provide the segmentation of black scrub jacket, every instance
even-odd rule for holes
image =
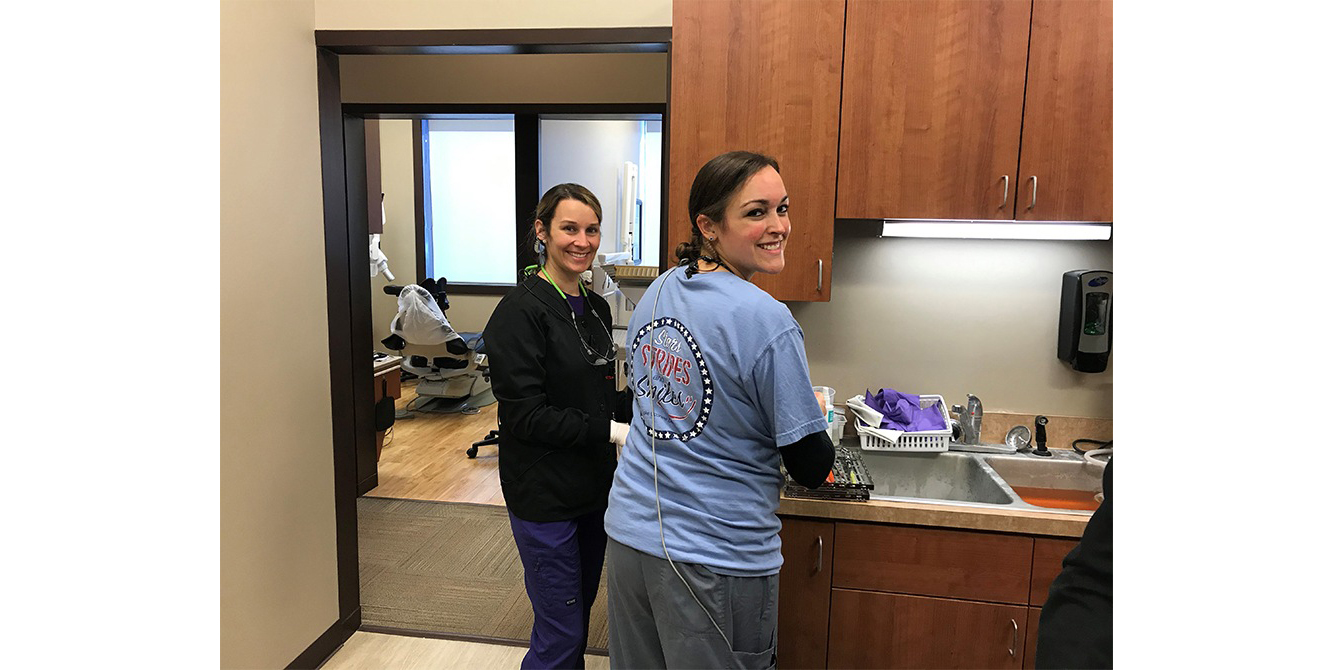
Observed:
[[[1090,519],[1079,543],[1064,559],[1062,572],[1053,580],[1040,615],[1036,650],[1035,667],[1039,669],[1097,669],[1113,667],[1113,466],[1110,458],[1103,472],[1103,501]]]
[[[521,520],[542,522],[568,520],[606,507],[615,465],[615,447],[610,442],[609,421],[629,422],[630,393],[615,391],[615,361],[595,366],[596,354],[585,353],[579,330],[597,353],[610,351],[611,310],[603,297],[589,292],[577,332],[566,298],[540,275],[529,275],[498,303],[483,333],[489,363],[493,391],[499,403],[499,473],[507,508]]]

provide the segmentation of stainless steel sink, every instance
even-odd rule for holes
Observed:
[[[962,452],[924,453],[862,450],[855,441],[850,440],[844,444],[858,450],[875,486],[870,493],[871,499],[940,503],[968,506],[1011,508],[1090,516],[1092,511],[1037,506],[1024,501],[1015,491],[1013,487],[1074,490],[1095,492],[1101,490],[1102,466],[1088,463],[1078,454],[1064,450],[1054,450],[1054,457],[1040,458],[1028,453],[1005,455]]]
[[[944,500],[961,502],[1008,505],[1013,502],[1012,493],[1005,491],[1002,485],[976,457],[960,453],[924,453],[869,451],[863,450],[860,455],[865,466],[871,475],[874,486],[870,497],[878,499]]]
[[[1082,459],[1058,458],[1042,458],[1023,455],[1019,456],[988,456],[983,459],[1010,487],[1031,487],[1101,492],[1104,466],[1090,463]]]

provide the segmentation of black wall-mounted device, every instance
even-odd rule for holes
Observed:
[[[1112,272],[1103,270],[1074,270],[1063,273],[1061,291],[1057,358],[1070,364],[1075,371],[1094,373],[1105,372],[1111,349]]]

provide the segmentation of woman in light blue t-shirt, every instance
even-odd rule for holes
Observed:
[[[605,520],[608,543],[609,652],[612,667],[773,667],[775,659],[778,573],[782,562],[777,505],[783,483],[780,461],[797,482],[814,489],[824,481],[835,458],[823,415],[812,390],[800,327],[786,307],[748,281],[755,273],[776,274],[784,268],[784,250],[790,230],[787,192],[773,158],[749,152],[732,152],[713,158],[697,173],[688,199],[693,238],[676,249],[682,263],[654,281],[637,304],[627,335],[628,384],[634,396],[634,416],[614,479]]]

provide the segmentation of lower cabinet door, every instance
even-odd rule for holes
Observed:
[[[890,594],[835,588],[831,599],[828,659],[828,668],[1020,668],[1024,660],[1028,615],[1028,607],[973,602],[930,597]]]
[[[1028,610],[1028,634],[1025,646],[1024,664],[1023,667],[1027,670],[1034,670],[1036,666],[1035,662],[1036,656],[1036,648],[1038,637],[1038,628],[1041,611],[1041,607],[1030,607]]]
[[[834,523],[783,517],[780,534],[784,560],[780,573],[777,666],[779,670],[797,670],[826,667],[826,652],[834,542]]]

